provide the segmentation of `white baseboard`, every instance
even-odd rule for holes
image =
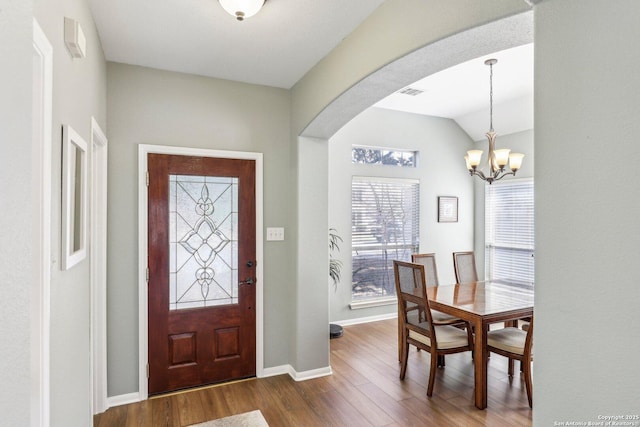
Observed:
[[[138,391],[133,393],[125,394],[121,395],[113,396],[107,398],[107,407],[105,410],[112,407],[124,405],[126,404],[138,402],[142,400]]]
[[[264,368],[261,375],[257,376],[260,378],[263,378],[280,375],[285,374],[289,374],[292,368],[291,366],[287,364],[288,365],[284,365],[268,368]]]
[[[349,319],[338,321],[333,321],[330,323],[336,324],[342,326],[346,326],[359,324],[372,322],[397,318],[397,312],[393,312],[395,313],[390,313],[378,315],[359,318]]]
[[[262,373],[261,378],[285,374],[289,375],[296,381],[302,381],[325,376],[332,375],[332,371],[330,366],[302,372],[298,372],[289,364],[275,367],[265,368]],[[139,392],[107,397],[107,409],[113,407],[138,402],[142,400]]]
[[[264,368],[262,377],[277,376],[275,375],[289,374],[290,377],[296,381],[301,381],[332,375],[332,371],[330,366],[306,371],[299,372],[295,370],[292,366],[287,364],[276,367],[268,368]]]
[[[330,366],[311,370],[299,372],[296,371],[291,367],[289,374],[295,381],[303,381],[320,377],[332,375],[332,371]]]

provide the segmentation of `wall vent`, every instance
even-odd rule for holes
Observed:
[[[411,96],[416,96],[420,94],[424,93],[424,90],[417,89],[415,88],[408,87],[398,91],[399,94],[403,94]]]

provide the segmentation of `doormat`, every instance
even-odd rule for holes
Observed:
[[[264,418],[260,410],[255,410],[253,411],[244,413],[202,423],[189,426],[191,427],[268,427],[268,424]]]

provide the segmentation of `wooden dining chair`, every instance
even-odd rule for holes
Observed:
[[[426,282],[427,286],[438,286],[439,284],[436,262],[435,253],[427,253],[423,254],[412,254],[412,262],[418,264],[422,264],[424,267]],[[432,309],[432,316],[435,323],[440,324],[464,324],[464,321],[448,314],[437,311]]]
[[[516,327],[507,327],[502,329],[492,330],[487,333],[487,350],[509,358],[508,374],[511,379],[514,374],[514,360],[519,360],[521,364],[521,369],[524,377],[529,406],[532,408],[532,389],[531,364],[533,357],[533,316],[530,320],[527,330],[525,331]]]
[[[474,282],[478,281],[478,277],[476,267],[474,251],[468,251],[464,252],[453,252],[453,259],[456,282],[461,284]]]
[[[466,331],[450,325],[438,325],[434,323],[428,300],[424,265],[395,260],[394,265],[394,271],[396,290],[400,311],[400,318],[402,342],[400,380],[404,379],[406,374],[409,348],[409,344],[429,352],[431,360],[427,396],[432,396],[438,363],[438,357],[448,354],[471,351],[473,347],[473,338],[470,327],[467,323]],[[415,304],[423,308],[425,320],[421,320],[410,307],[410,304]]]

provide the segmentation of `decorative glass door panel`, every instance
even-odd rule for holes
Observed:
[[[234,177],[225,177],[169,175],[169,218],[170,252],[169,309],[174,310],[238,303],[238,229],[238,179]]]

